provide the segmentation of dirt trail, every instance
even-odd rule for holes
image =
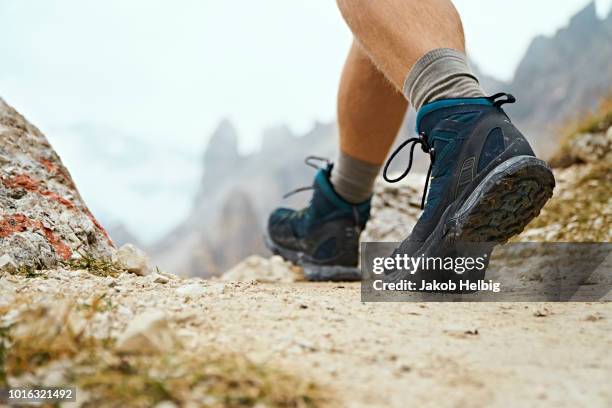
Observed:
[[[38,277],[5,276],[0,280],[4,301],[14,305],[5,319],[10,319],[23,308],[68,298],[82,305],[103,294],[108,307],[94,317],[98,332],[119,335],[136,315],[148,310],[162,310],[188,349],[212,346],[243,353],[256,362],[267,362],[329,386],[338,405],[354,407],[459,406],[611,406],[612,348],[612,303],[568,303],[562,304],[522,303],[419,303],[365,304],[360,301],[359,284],[265,283],[224,283],[199,280],[170,279],[168,283],[155,283],[152,278],[124,274],[116,278],[94,276],[86,272],[52,271]]]
[[[344,406],[460,406],[507,405],[604,406],[612,405],[612,391],[609,386],[612,373],[612,357],[609,352],[612,341],[612,304],[450,304],[432,303],[364,304],[360,302],[359,284],[296,284],[243,286],[233,289],[224,301],[204,300],[205,316],[213,317],[216,337],[262,358],[277,360],[284,365],[295,365],[333,387]]]

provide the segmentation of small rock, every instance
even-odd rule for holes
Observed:
[[[168,400],[166,401],[162,401],[155,405],[155,408],[178,408],[178,406],[173,402]]]
[[[117,264],[120,267],[130,272],[140,276],[148,275],[150,270],[148,257],[146,253],[131,244],[126,244],[113,254],[113,262]]]
[[[445,333],[453,337],[464,339],[471,337],[475,337],[479,335],[479,331],[476,327],[470,328],[465,328],[459,325],[452,325],[444,329]]]
[[[17,270],[17,266],[11,256],[7,254],[0,256],[0,272],[7,273],[13,273]]]
[[[537,309],[533,312],[533,315],[536,317],[546,317],[552,314],[551,310],[545,307],[542,307]]]
[[[168,272],[162,271],[161,271],[158,269],[157,273],[169,279],[170,280],[176,280],[181,279],[176,275]]]
[[[165,314],[159,311],[149,311],[135,317],[128,326],[124,332],[119,338],[117,344],[117,350],[120,352],[138,354],[148,354],[171,350],[180,346],[180,341],[175,335],[169,326]]]
[[[223,294],[225,291],[225,284],[219,283],[216,283],[212,284],[208,285],[210,286],[205,287],[207,293],[218,295]]]
[[[66,375],[67,371],[66,363],[60,360],[60,361],[53,362],[45,367],[42,373],[40,383],[46,387],[60,387],[66,384]]]
[[[151,275],[151,281],[155,283],[165,284],[169,282],[169,278],[167,276],[156,273],[155,273]]]
[[[177,294],[187,297],[198,297],[202,296],[207,293],[207,289],[205,286],[198,284],[187,284],[189,285],[182,286],[176,289]]]
[[[10,282],[5,279],[0,278],[0,307],[8,306],[12,303],[14,298],[14,294],[16,290],[16,285]]]
[[[251,256],[221,276],[221,280],[226,281],[244,282],[248,281],[271,282],[279,282],[286,283],[295,282],[300,273],[298,268],[287,262],[278,256],[274,256],[268,259],[258,256]]]
[[[405,364],[400,364],[398,367],[398,371],[401,373],[407,373],[411,371],[412,371],[412,369],[409,365]]]

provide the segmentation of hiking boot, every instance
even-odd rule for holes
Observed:
[[[362,279],[358,268],[359,258],[359,237],[369,217],[371,199],[356,205],[346,202],[335,192],[330,182],[330,177],[333,165],[327,160],[314,157],[307,158],[305,163],[318,169],[314,182],[312,187],[299,189],[285,197],[297,192],[312,189],[313,193],[310,203],[306,208],[298,211],[281,207],[273,211],[269,218],[267,230],[266,244],[272,252],[297,265],[303,267],[305,278],[310,281],[353,281]],[[324,168],[319,168],[312,164],[312,160],[324,160],[328,165]]]
[[[412,233],[396,250],[396,254],[415,256],[451,258],[483,256],[486,260],[485,268],[464,276],[438,268],[419,271],[422,279],[482,279],[493,248],[522,232],[526,225],[537,216],[544,205],[551,198],[555,184],[552,172],[545,162],[536,158],[527,140],[514,126],[502,108],[505,103],[515,103],[515,98],[508,94],[498,94],[488,98],[477,98],[442,100],[425,105],[418,113],[417,128],[420,137],[404,142],[390,158],[385,168],[384,178],[390,182],[396,182],[407,176],[412,164],[412,154],[417,143],[430,155],[431,162],[422,203],[423,212]],[[387,177],[387,168],[395,156],[408,144],[412,144],[410,162],[407,170],[398,178],[391,180]],[[431,182],[428,194],[426,185]]]

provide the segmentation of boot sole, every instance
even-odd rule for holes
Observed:
[[[549,166],[543,161],[531,156],[519,156],[508,160],[495,168],[478,186],[470,195],[462,206],[446,224],[445,240],[457,242],[503,244],[513,237],[521,233],[528,224],[539,215],[540,211],[552,196],[555,185],[554,176]]]
[[[485,269],[458,274],[451,271],[422,270],[418,279],[426,281],[432,281],[437,279],[454,281],[465,280],[475,282],[484,279],[492,251],[498,245],[505,243],[514,236],[520,234],[531,221],[538,216],[541,210],[552,195],[555,184],[554,177],[548,165],[543,161],[531,156],[517,156],[495,167],[478,185],[458,210],[451,212],[450,207],[430,236],[416,253],[434,257],[461,257],[472,258],[485,257]],[[406,278],[403,273],[389,274],[388,280],[395,281]],[[475,293],[469,290],[465,291],[459,290],[454,293]]]
[[[362,277],[361,270],[357,267],[352,267],[328,265],[322,265],[314,263],[310,261],[308,255],[300,251],[291,250],[277,245],[266,235],[265,240],[267,248],[275,255],[277,255],[299,267],[303,268],[304,273],[304,277],[307,281],[318,282],[344,282],[361,281]]]

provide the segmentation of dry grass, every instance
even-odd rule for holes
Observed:
[[[61,265],[72,270],[85,270],[94,275],[103,277],[110,276],[115,277],[124,271],[109,260],[104,259],[100,259],[88,254],[84,254],[79,259],[66,261]]]
[[[180,403],[187,401],[195,401],[204,406],[217,407],[245,407],[260,404],[273,407],[303,407],[318,406],[323,400],[321,392],[313,383],[299,379],[282,371],[254,363],[240,355],[216,352],[212,349],[197,355],[182,351],[171,352],[158,355],[153,358],[146,356],[112,356],[106,360],[116,360],[91,373],[74,372],[74,380],[81,388],[90,391],[94,397],[89,401],[89,406],[103,406],[105,402],[111,401],[124,406],[151,406],[160,401],[168,400]]]
[[[530,223],[527,230],[557,226],[558,228],[554,234],[549,240],[563,242],[607,242],[611,239],[609,226],[612,222],[609,211],[612,189],[612,163],[603,162],[595,165],[586,165],[579,169],[568,169],[564,171],[581,172],[570,182],[558,187],[553,197],[544,208],[539,216]]]
[[[6,362],[8,351],[8,337],[9,327],[0,327],[0,387],[6,387],[7,383]]]
[[[582,161],[575,156],[572,152],[572,143],[581,135],[588,133],[598,133],[607,131],[608,128],[612,126],[612,94],[602,100],[598,108],[594,111],[586,114],[568,123],[560,133],[564,135],[559,141],[559,148],[550,160],[550,164],[554,167],[561,168],[568,167],[574,164],[582,164]]]
[[[23,264],[19,266],[13,274],[15,275],[22,276],[28,278],[34,278],[44,276],[42,272],[42,267],[40,266],[35,266]]]
[[[312,407],[330,403],[323,389],[312,382],[267,365],[254,363],[242,355],[218,351],[214,349],[198,350],[169,350],[153,355],[126,355],[116,352],[112,338],[98,339],[88,334],[92,316],[104,306],[101,298],[85,312],[73,306],[62,306],[58,308],[37,307],[24,311],[16,324],[0,329],[0,384],[25,374],[39,373],[51,362],[61,360],[66,369],[64,375],[68,383],[88,392],[89,397],[84,406],[99,407],[110,406],[150,407],[162,401],[173,401],[179,405],[192,400],[199,406],[220,407],[243,407],[260,405],[270,407]]]
[[[115,277],[124,272],[124,270],[110,261],[111,260],[97,258],[88,254],[86,254],[77,259],[60,262],[61,266],[70,270],[84,270],[94,275],[99,276],[106,277],[108,276]],[[40,263],[32,264],[25,264],[25,263],[18,266],[16,270],[10,274],[29,278],[46,277],[44,271],[46,267]]]

